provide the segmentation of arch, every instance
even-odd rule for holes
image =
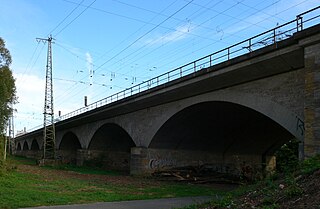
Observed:
[[[130,136],[123,128],[116,124],[112,123],[109,123],[102,125],[94,134],[89,144],[88,149],[91,150],[104,150],[104,151],[108,150],[117,151],[130,152],[131,147],[133,147],[136,145]]]
[[[272,120],[281,126],[293,135],[297,139],[303,143],[304,137],[304,128],[303,111],[298,113],[298,114],[279,104],[269,99],[265,98],[260,95],[256,95],[251,93],[246,93],[230,90],[219,90],[221,91],[211,92],[185,99],[170,103],[165,104],[160,107],[156,111],[158,114],[154,121],[150,119],[152,127],[148,126],[148,129],[144,130],[145,133],[147,133],[147,138],[142,138],[145,142],[142,146],[148,147],[152,141],[154,137],[161,127],[172,117],[179,112],[188,107],[202,103],[209,102],[223,102],[235,104],[251,109],[264,115]]]
[[[24,152],[25,150],[29,150],[29,146],[26,140],[25,142],[24,140],[23,147]]]
[[[94,166],[103,167],[109,169],[119,170],[124,171],[130,171],[130,158],[131,154],[130,152],[132,147],[135,147],[135,143],[127,132],[123,128],[116,124],[112,123],[108,123],[101,126],[94,134],[89,144],[89,149],[88,147],[90,153],[91,163]]]
[[[64,163],[67,163],[76,164],[77,160],[77,150],[82,148],[78,138],[73,132],[70,131],[63,135],[63,136],[59,146],[59,152],[62,159]]]
[[[19,141],[17,144],[17,151],[21,151],[21,145]]]
[[[272,153],[280,146],[294,137],[291,133],[269,117],[255,110],[236,103],[221,101],[207,101],[194,104],[183,109],[172,116],[164,123],[156,133],[149,144],[149,148],[184,150],[195,150],[212,152],[216,154],[247,154],[266,155]]]
[[[31,150],[37,151],[40,150],[39,145],[36,139],[33,139],[31,145]]]
[[[62,139],[59,145],[59,149],[62,150],[74,150],[81,149],[81,145],[77,136],[72,132],[67,132],[67,133],[63,135]]]

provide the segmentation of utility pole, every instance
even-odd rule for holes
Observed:
[[[44,110],[44,117],[43,148],[43,159],[55,159],[55,132],[54,119],[53,98],[53,91],[52,70],[52,50],[51,46],[52,42],[53,39],[51,35],[46,39],[42,38],[39,38],[35,39],[39,42],[49,43],[48,44],[47,58],[46,73],[45,95]]]
[[[13,117],[13,113],[12,113],[8,120],[8,126],[6,130],[5,137],[5,143],[4,156],[4,160],[6,160],[7,156],[13,153],[14,145],[14,132]]]
[[[8,154],[12,154],[15,148],[14,137],[14,128],[13,113],[12,114],[9,118],[8,125]]]

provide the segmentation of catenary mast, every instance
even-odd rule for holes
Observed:
[[[51,46],[52,42],[53,39],[51,35],[46,39],[42,38],[37,38],[37,41],[47,42],[48,44],[47,58],[46,73],[45,93],[44,110],[44,117],[43,148],[43,159],[55,159],[55,131],[54,118],[53,97],[53,89],[52,68],[52,50]]]

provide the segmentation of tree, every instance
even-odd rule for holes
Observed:
[[[5,43],[3,39],[0,36],[0,68],[5,67],[3,66],[7,66],[7,67],[11,64],[12,60],[11,57],[9,50],[5,47]]]
[[[4,40],[0,37],[0,170],[3,165],[3,150],[5,134],[5,130],[8,119],[12,112],[13,111],[12,106],[16,101],[16,92],[15,81],[13,77],[12,73],[10,69],[10,65],[12,61],[10,53],[8,49],[6,48]]]

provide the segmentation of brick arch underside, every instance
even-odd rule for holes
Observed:
[[[23,149],[21,150],[25,151],[29,150],[29,147],[27,141],[24,141],[23,145]]]
[[[246,154],[267,155],[271,154],[282,145],[295,137],[280,125],[268,117],[252,109],[235,103],[218,101],[220,102],[204,102],[190,106],[180,111],[167,120],[157,132],[150,143],[149,148],[169,149],[178,150],[192,150],[207,151],[212,153],[224,155],[229,154]]]
[[[76,163],[77,155],[77,150],[82,148],[78,138],[75,134],[71,132],[67,132],[62,138],[62,139],[59,146],[59,154],[62,159],[65,163],[69,163],[74,164]]]
[[[17,151],[21,151],[22,150],[21,147],[21,143],[19,141],[17,144]]]
[[[94,159],[98,165],[103,167],[112,169],[129,171],[130,159],[130,154],[131,148],[136,146],[134,142],[130,136],[123,128],[116,124],[108,123],[101,126],[95,133],[92,138],[88,147],[89,153],[89,158]]]
[[[31,146],[31,150],[37,151],[40,150],[39,145],[36,139],[32,140]]]

